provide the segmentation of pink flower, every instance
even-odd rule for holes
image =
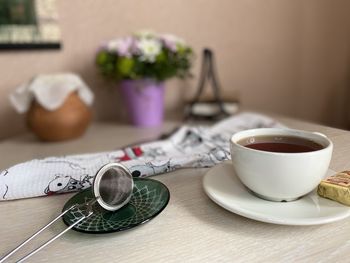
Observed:
[[[163,41],[165,47],[172,51],[172,52],[176,52],[178,47],[178,45],[184,45],[184,41],[181,39],[173,35],[169,34],[164,34],[161,36],[161,40]]]
[[[120,56],[126,57],[130,57],[132,56],[135,49],[135,40],[131,37],[124,37],[126,38],[122,38],[110,41],[107,46],[107,50],[110,52],[115,52]]]
[[[127,37],[119,40],[119,44],[117,50],[117,51],[120,56],[131,57],[132,55],[132,50],[134,43],[134,41],[132,37]]]

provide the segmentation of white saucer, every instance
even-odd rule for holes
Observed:
[[[263,222],[286,225],[312,225],[323,224],[337,221],[346,218],[350,216],[350,207],[341,204],[318,196],[315,190],[311,193],[295,201],[289,202],[274,202],[261,199],[251,193],[240,181],[235,174],[231,162],[225,162],[210,169],[204,177],[203,182],[204,189],[209,198],[222,207],[232,212],[245,217]],[[335,174],[330,169],[329,174]]]

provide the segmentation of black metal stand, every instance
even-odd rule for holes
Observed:
[[[202,66],[201,69],[200,77],[196,93],[193,100],[189,104],[186,109],[185,116],[185,120],[193,119],[200,120],[215,120],[220,119],[226,117],[230,115],[225,109],[222,99],[220,95],[220,86],[216,71],[214,57],[214,53],[209,49],[207,48],[203,50]],[[198,112],[198,110],[195,110],[197,106],[204,103],[200,101],[201,94],[203,94],[205,85],[207,81],[210,82],[213,92],[214,99],[209,101],[205,102],[206,105],[210,105],[212,109],[214,108],[215,110],[209,113],[208,112],[204,113]]]

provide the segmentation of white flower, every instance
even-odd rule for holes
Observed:
[[[117,52],[119,44],[119,40],[112,40],[108,42],[107,45],[107,50],[111,52]]]
[[[151,30],[141,30],[136,32],[133,34],[137,37],[142,39],[143,38],[152,38],[157,37],[157,34],[155,33]]]
[[[160,53],[161,49],[162,46],[160,41],[156,39],[149,39],[143,38],[138,41],[137,46],[140,52],[140,60],[142,61],[151,62],[151,63],[155,61],[157,55]]]

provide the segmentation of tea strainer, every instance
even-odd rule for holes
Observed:
[[[63,211],[63,212],[15,248],[2,258],[0,259],[0,263],[4,262],[4,261],[50,226],[68,212],[75,209],[82,208],[87,208],[85,214],[75,222],[64,230],[41,245],[16,262],[22,262],[42,249],[85,219],[89,217],[94,213],[93,206],[96,202],[103,208],[109,211],[116,211],[128,203],[132,195],[134,184],[132,176],[129,170],[124,166],[118,163],[111,163],[105,165],[97,172],[93,182],[92,188],[93,194],[95,198],[82,204],[76,204]]]

